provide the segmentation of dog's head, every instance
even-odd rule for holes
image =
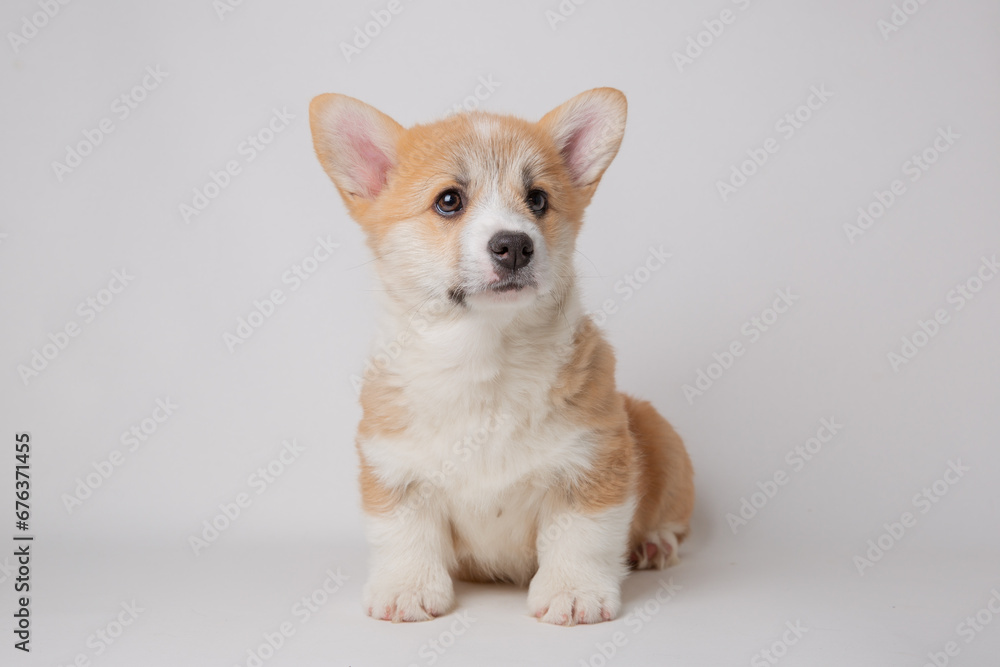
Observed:
[[[574,245],[585,208],[622,141],[626,117],[626,100],[622,93],[612,88],[599,88],[578,95],[533,123],[516,118],[479,112],[459,114],[431,124],[406,129],[373,107],[348,96],[327,93],[312,99],[310,119],[316,153],[324,169],[336,185],[353,218],[362,226],[377,260],[377,270],[391,298],[412,308],[438,297],[467,308],[526,307],[549,295],[563,295],[572,282]]]

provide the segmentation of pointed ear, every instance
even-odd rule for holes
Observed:
[[[404,129],[391,118],[359,100],[339,94],[323,94],[314,98],[310,105],[310,123],[316,154],[325,171],[338,188],[348,205],[359,203],[358,199],[370,201],[376,199],[386,184],[390,173],[397,164],[396,145]]]
[[[577,187],[594,189],[617,152],[623,137],[627,113],[627,104],[625,96],[615,88],[596,88],[580,94],[546,114],[539,123],[553,138],[574,183]]]

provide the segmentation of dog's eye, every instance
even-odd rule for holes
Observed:
[[[462,199],[459,193],[455,190],[447,190],[441,194],[435,202],[435,206],[439,214],[447,216],[453,215],[462,209],[463,205]]]
[[[547,196],[545,192],[536,189],[529,192],[526,201],[531,211],[537,215],[539,215],[545,212],[547,208]]]

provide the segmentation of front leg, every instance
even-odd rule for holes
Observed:
[[[588,512],[581,509],[548,513],[541,519],[537,544],[539,568],[530,584],[528,600],[530,612],[544,622],[566,625],[607,621],[616,617],[621,607],[621,583],[627,573],[625,554],[629,529],[635,505],[630,499],[620,505],[594,512]]]
[[[381,512],[367,511],[367,534],[373,553],[369,578],[364,590],[365,606],[369,615],[377,619],[394,621],[423,621],[447,613],[454,604],[453,584],[448,571],[448,563],[454,558],[451,535],[443,513],[432,498],[421,495],[417,487],[410,487],[392,507],[383,507]]]

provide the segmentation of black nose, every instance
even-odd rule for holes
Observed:
[[[495,263],[512,271],[524,267],[530,262],[533,252],[533,243],[527,234],[520,232],[499,232],[490,239],[488,246],[492,254]]]

